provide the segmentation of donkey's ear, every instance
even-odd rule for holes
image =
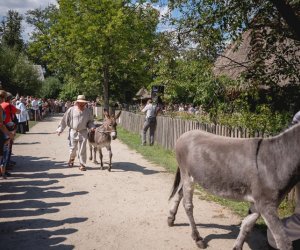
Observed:
[[[115,117],[115,119],[118,119],[121,114],[122,111],[119,111]]]
[[[109,114],[107,110],[108,109],[104,109],[103,113],[106,119],[107,117],[109,120]]]

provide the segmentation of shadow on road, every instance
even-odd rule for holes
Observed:
[[[77,229],[72,228],[68,228],[69,224],[81,223],[87,220],[87,218],[74,217],[76,218],[70,218],[63,220],[55,220],[37,219],[21,220],[10,222],[0,222],[0,227],[1,249],[12,249],[16,250],[20,249],[24,250],[41,249],[62,249],[66,250],[75,248],[72,245],[60,244],[65,241],[67,235],[77,232]],[[56,230],[45,230],[48,229],[55,228],[60,226],[60,229]]]
[[[71,227],[71,224],[81,223],[89,219],[82,217],[73,217],[60,220],[41,219],[43,215],[57,213],[65,207],[70,205],[70,202],[66,202],[66,198],[75,196],[89,194],[85,191],[80,191],[66,193],[64,187],[59,185],[59,179],[80,176],[83,174],[76,174],[66,175],[60,170],[66,168],[65,162],[55,162],[47,157],[40,158],[29,156],[14,156],[13,158],[17,163],[11,173],[13,175],[6,180],[0,180],[0,233],[1,249],[19,249],[23,250],[42,249],[74,249],[74,245],[67,245],[62,243],[67,239],[67,235],[77,232],[77,229]],[[57,169],[57,173],[52,171]],[[47,202],[50,197],[51,201]],[[48,172],[51,168],[51,173]]]
[[[139,172],[145,175],[149,175],[161,173],[166,172],[164,171],[160,171],[148,169],[143,166],[134,163],[128,162],[115,162],[114,164],[113,162],[112,170],[110,171],[115,172],[121,171],[130,172]]]
[[[27,142],[29,143],[25,142],[20,143],[22,142],[15,142],[14,145],[29,145],[38,144],[42,144],[39,142]]]
[[[209,245],[209,242],[213,240],[222,239],[236,239],[238,236],[240,229],[240,225],[232,225],[210,224],[202,224],[198,223],[197,226],[200,233],[200,236],[203,237],[205,242]],[[261,231],[260,229],[254,228],[249,234],[245,241],[248,245],[250,249],[255,250],[267,250],[268,248],[266,240],[266,233]],[[214,228],[219,229],[226,230],[226,232],[222,234],[210,234],[206,236],[202,235],[201,234],[201,228]],[[175,222],[174,227],[179,226],[186,226],[190,227],[191,226],[187,223],[176,223]]]

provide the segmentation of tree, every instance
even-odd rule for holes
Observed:
[[[43,98],[52,98],[56,99],[58,97],[62,87],[62,85],[59,79],[54,77],[47,77],[42,84],[41,91],[40,89],[40,94],[39,96]]]
[[[39,8],[32,10],[27,11],[26,16],[26,22],[34,27],[34,31],[31,33],[30,40],[29,45],[28,43],[27,53],[30,59],[34,61],[37,64],[42,66],[45,71],[45,75],[47,76],[51,74],[50,70],[48,68],[48,60],[47,55],[50,51],[50,29],[53,24],[54,17],[58,10],[55,5],[50,5],[44,9]]]
[[[51,25],[47,39],[47,48],[43,57],[46,59],[48,67],[58,76],[63,78],[68,87],[63,88],[64,95],[68,96],[68,92],[80,91],[90,97],[95,97],[103,94],[105,106],[108,106],[110,97],[120,98],[124,98],[126,91],[139,88],[145,82],[151,82],[151,72],[146,70],[151,64],[151,51],[156,34],[156,26],[158,22],[158,13],[149,5],[131,4],[131,1],[121,1],[123,0],[112,1],[106,0],[99,2],[91,0],[84,1],[66,0],[61,0],[59,8],[56,13],[50,17]]]
[[[212,60],[220,55],[229,42],[239,41],[243,32],[247,30],[252,30],[251,35],[251,43],[252,49],[248,56],[251,64],[247,69],[246,78],[251,80],[253,84],[262,83],[272,85],[277,84],[281,79],[286,80],[292,83],[296,83],[300,81],[299,68],[300,60],[299,56],[300,40],[299,32],[300,14],[300,2],[291,0],[287,1],[281,0],[274,0],[264,1],[260,0],[240,1],[235,0],[231,1],[197,0],[190,1],[180,0],[170,0],[169,5],[171,9],[177,9],[181,14],[171,20],[178,25],[178,36],[181,42],[190,41],[190,45],[196,47],[200,54],[209,54]]]
[[[2,33],[3,31],[2,39],[2,43],[12,48],[16,48],[19,51],[21,51],[24,45],[24,43],[21,36],[22,29],[21,28],[21,22],[23,19],[21,15],[16,11],[12,10],[8,10],[8,16],[3,19],[1,23],[0,30]]]
[[[18,51],[14,48],[11,48],[3,44],[0,48],[0,78],[1,84],[4,90],[8,91],[14,94],[18,93],[21,94],[27,94],[34,95],[38,93],[41,83],[38,78],[38,74],[35,69],[33,65],[28,60],[26,56]]]

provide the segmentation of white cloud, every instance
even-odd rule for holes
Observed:
[[[23,15],[29,10],[39,8],[44,8],[51,4],[56,4],[57,6],[57,1],[55,0],[0,0],[0,19],[2,19],[5,15],[6,17],[9,10],[14,10],[18,12],[19,12],[19,14]],[[22,24],[23,32],[23,39],[28,40],[29,36],[29,35],[32,31],[34,29],[23,20]]]
[[[49,5],[50,4],[57,4],[57,1],[55,0],[0,0],[0,16],[6,16],[7,13],[10,9],[18,11],[21,14],[23,14],[30,9],[41,8],[39,7],[43,8]]]

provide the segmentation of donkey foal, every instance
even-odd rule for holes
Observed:
[[[99,154],[101,167],[101,171],[103,168],[103,159],[102,148],[105,147],[109,153],[109,166],[108,171],[111,171],[112,163],[112,159],[111,140],[113,140],[117,138],[117,123],[116,121],[119,117],[121,113],[121,110],[116,116],[112,115],[110,116],[107,111],[104,112],[105,118],[103,124],[99,125],[94,132],[89,132],[88,136],[89,142],[90,151],[90,155],[89,159],[92,160],[92,158],[94,163],[98,163],[96,159],[96,153],[98,150]],[[94,154],[91,154],[93,150]]]

